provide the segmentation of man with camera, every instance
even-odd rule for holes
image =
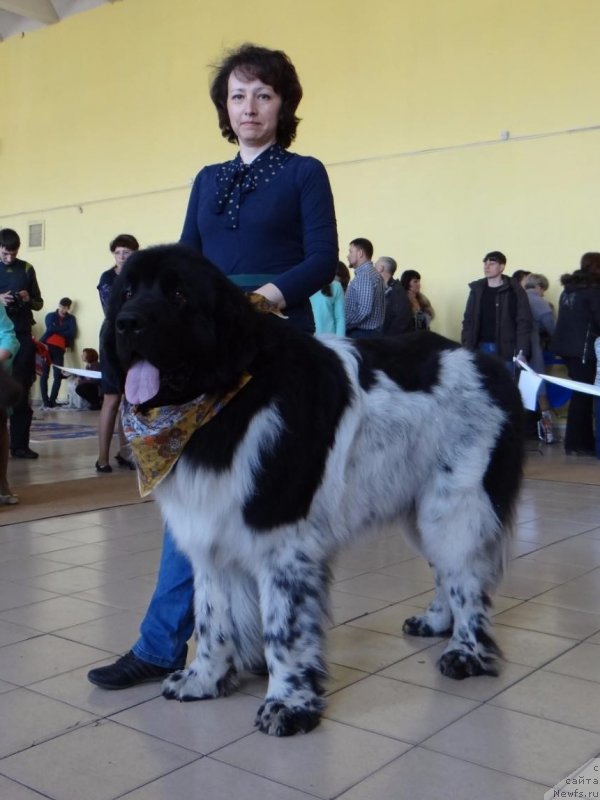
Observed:
[[[11,455],[16,458],[37,459],[39,454],[29,447],[30,426],[33,414],[30,401],[30,390],[35,380],[35,347],[32,337],[32,327],[34,323],[32,312],[40,310],[44,305],[33,266],[17,257],[21,242],[17,233],[13,229],[5,228],[0,230],[0,302],[5,306],[7,314],[13,323],[20,346],[19,351],[13,362],[13,375],[23,389],[23,394],[18,404],[14,407],[10,420],[10,445]]]

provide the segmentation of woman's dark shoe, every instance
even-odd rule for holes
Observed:
[[[98,473],[102,473],[104,474],[108,473],[112,473],[112,467],[108,464],[104,465],[100,465],[99,461],[96,461],[95,466],[95,468]]]
[[[133,461],[124,458],[120,453],[115,456],[115,460],[116,460],[119,466],[127,468],[131,470],[135,470],[136,468],[135,463],[134,465]]]
[[[111,665],[95,668],[88,672],[87,677],[92,684],[108,690],[116,690],[128,688],[144,683],[162,680],[176,669],[174,668],[165,668],[140,660],[131,650]]]

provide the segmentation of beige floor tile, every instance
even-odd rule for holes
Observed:
[[[40,635],[40,632],[27,627],[0,620],[0,648],[7,644],[15,643],[30,638],[35,637]]]
[[[55,631],[55,635],[74,641],[89,645],[110,652],[121,655],[129,651],[139,636],[139,627],[142,617],[139,611],[122,611],[74,626],[59,629]]]
[[[512,559],[520,557],[529,554],[537,554],[543,547],[542,543],[525,540],[519,538],[515,538],[510,542],[509,549],[509,557]]]
[[[121,550],[115,542],[104,542],[73,546],[50,553],[46,553],[45,557],[50,560],[54,560],[73,565],[85,566],[97,563],[107,559],[114,555],[116,550],[125,553],[125,551]]]
[[[384,574],[394,576],[402,580],[416,581],[424,581],[433,585],[432,569],[424,558],[418,556],[410,559],[383,567],[377,572]]]
[[[487,705],[478,708],[426,741],[424,747],[503,772],[550,787],[590,758],[596,756],[600,749],[600,738],[598,734],[498,707]]]
[[[498,588],[498,593],[503,596],[526,600],[530,599],[557,586],[560,581],[511,574],[509,569],[508,573],[504,578]]]
[[[491,702],[494,705],[581,728],[600,734],[600,684],[561,674],[545,671],[541,671],[526,678],[495,697]]]
[[[216,761],[210,758],[203,758],[186,766],[127,795],[123,800],[195,800],[200,789],[205,800],[273,800],[313,800],[314,796],[255,775],[249,772]]]
[[[79,592],[75,596],[80,599],[115,608],[137,610],[141,619],[149,603],[156,584],[155,578],[138,577],[117,581],[111,580],[96,587]]]
[[[499,614],[495,618],[496,623],[578,640],[586,637],[600,630],[600,614],[595,614],[554,606],[541,604],[537,602],[529,601]]]
[[[67,552],[72,547],[72,543],[66,540],[61,539],[60,536],[48,537],[32,534],[27,534],[6,542],[0,543],[0,560],[3,561],[27,557],[34,555],[45,556],[51,560],[60,561],[59,553],[63,551]]]
[[[541,561],[552,563],[567,563],[588,568],[589,569],[600,565],[600,540],[594,539],[579,535],[543,548],[537,553],[536,557]]]
[[[561,583],[569,580],[587,572],[591,568],[571,564],[551,563],[540,561],[536,554],[519,557],[509,562],[507,572],[509,576],[516,575],[523,577],[529,577],[539,579],[547,579],[557,583]]]
[[[0,695],[0,718],[3,722],[0,726],[0,758],[28,748],[48,739],[72,729],[88,723],[95,719],[93,715],[84,711],[24,689],[17,689]]]
[[[399,602],[433,588],[433,580],[405,580],[379,572],[371,572],[334,584],[337,592],[348,592],[352,594],[368,597],[388,602]]]
[[[44,800],[44,796],[4,777],[0,776],[0,797],[5,798],[8,800]]]
[[[329,677],[326,683],[326,694],[329,695],[358,681],[368,677],[368,672],[357,670],[333,663],[329,663]]]
[[[412,684],[378,676],[372,676],[338,692],[331,697],[326,713],[327,718],[412,743],[418,743],[476,707],[476,702]]]
[[[96,570],[81,566],[77,567],[62,568],[58,571],[30,578],[25,582],[31,586],[57,594],[66,595],[72,594],[100,586],[110,580],[109,576]]]
[[[544,670],[555,672],[580,678],[587,680],[600,682],[600,636],[598,643],[588,643],[593,641],[593,639],[578,645],[563,655],[557,658],[545,666]]]
[[[450,798],[461,800],[541,800],[547,787],[443,755],[427,751],[417,747],[383,768],[375,775],[366,779],[357,786],[340,796],[337,800],[439,800]]]
[[[5,775],[49,796],[55,800],[107,800],[117,797],[196,759],[198,755],[108,721],[103,721],[67,734],[2,760],[2,771]]]
[[[107,691],[93,685],[86,678],[87,672],[92,668],[110,663],[115,659],[111,659],[92,663],[31,684],[27,687],[32,691],[74,706],[101,717],[106,717],[160,696],[161,692],[161,682],[155,682],[145,683],[122,691]]]
[[[56,594],[22,584],[18,584],[5,580],[0,580],[0,611],[2,614],[2,619],[8,619],[4,616],[4,612],[24,606],[55,598]]]
[[[183,703],[159,697],[112,716],[114,721],[198,753],[207,754],[248,735],[255,731],[254,722],[260,703],[257,699],[246,694],[236,693],[229,697],[195,702]]]
[[[447,644],[443,642],[420,652],[395,664],[379,673],[382,676],[438,690],[456,696],[479,701],[486,701],[531,672],[532,668],[524,665],[503,662],[499,664],[500,673],[497,677],[487,676],[471,677],[465,680],[458,681],[441,675],[436,663]]]
[[[63,597],[56,597],[0,613],[0,619],[29,627],[42,632],[52,632],[62,628],[89,621],[118,612],[118,609],[68,596]]]
[[[371,673],[379,670],[432,644],[426,639],[420,639],[416,637],[405,637],[401,638],[347,625],[343,625],[333,629],[329,632],[327,641],[329,658],[333,663]]]
[[[353,619],[349,624],[353,627],[357,627],[395,636],[402,637],[404,636],[402,628],[404,623],[407,618],[423,613],[423,608],[416,605],[412,605],[410,601],[392,604],[378,611],[375,611],[357,619]],[[438,640],[434,638],[428,641],[433,642]],[[416,637],[408,637],[411,641]]]
[[[566,638],[510,626],[498,624],[494,628],[494,635],[507,661],[532,667],[540,667],[558,655],[570,649],[574,644],[573,640]]]
[[[160,550],[156,549],[139,553],[131,554],[115,555],[111,558],[109,550],[109,557],[92,563],[88,566],[98,570],[109,573],[112,580],[138,577],[145,576],[156,576],[157,571],[160,558]]]
[[[519,524],[515,533],[516,537],[521,539],[549,544],[591,530],[595,527],[593,523],[586,521],[574,519],[552,519],[547,516],[543,516],[532,521]]]
[[[600,569],[596,569],[536,597],[536,602],[543,604],[554,605],[575,610],[600,614]]]
[[[34,521],[27,523],[30,530],[35,533],[45,535],[54,534],[78,530],[85,526],[83,522],[82,515],[71,515],[56,517]]]
[[[100,650],[49,635],[40,636],[5,646],[0,650],[0,679],[22,686],[69,671],[83,665],[94,663],[105,656]]]
[[[333,624],[338,625],[382,608],[388,605],[386,601],[371,599],[373,598],[363,597],[345,592],[338,592],[334,589],[331,593],[331,619]]]
[[[309,735],[284,738],[271,737],[257,732],[212,754],[214,758],[321,798],[329,798],[335,796],[407,750],[408,744],[326,720]]]
[[[20,579],[26,579],[38,575],[42,575],[61,570],[67,568],[71,565],[48,560],[42,557],[34,557],[30,556],[17,559],[10,559],[0,563],[0,579],[14,582]]]

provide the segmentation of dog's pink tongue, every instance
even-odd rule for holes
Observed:
[[[153,398],[159,392],[159,372],[153,365],[146,361],[138,361],[127,372],[125,387],[125,394],[127,401],[134,405],[146,402]]]

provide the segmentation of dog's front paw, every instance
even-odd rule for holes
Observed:
[[[438,662],[438,667],[442,675],[458,680],[462,680],[468,677],[486,675],[494,677],[498,675],[498,669],[494,658],[486,658],[482,659],[471,653],[457,649],[453,649],[443,653]]]
[[[258,710],[255,725],[261,732],[275,736],[289,736],[299,733],[307,733],[318,725],[321,717],[321,702],[315,702],[313,707],[295,706],[291,707],[278,700],[267,700]]]
[[[403,632],[410,635],[423,637],[444,636],[449,636],[452,632],[452,630],[448,628],[438,631],[435,629],[428,619],[426,615],[421,616],[414,616],[406,619],[403,625]]]
[[[232,668],[222,677],[215,681],[209,681],[199,675],[193,667],[174,672],[162,682],[162,695],[168,699],[176,699],[182,702],[187,702],[228,696],[237,689],[236,671]]]

